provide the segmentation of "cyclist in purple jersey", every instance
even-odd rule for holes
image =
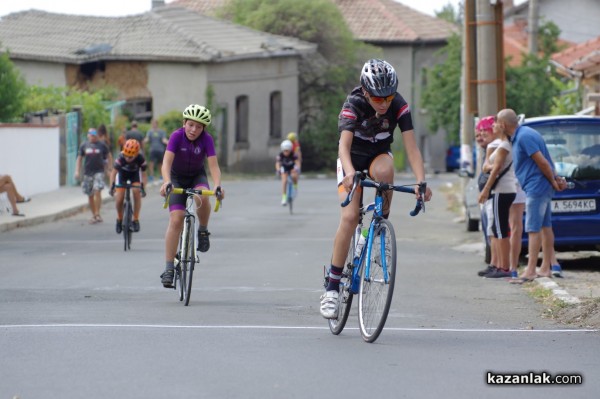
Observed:
[[[361,71],[360,81],[361,85],[353,90],[347,98],[339,115],[338,128],[340,133],[339,146],[339,157],[337,165],[339,199],[342,203],[351,190],[356,171],[368,170],[369,176],[375,180],[390,183],[394,182],[394,164],[391,149],[395,127],[399,127],[409,163],[418,182],[425,181],[425,171],[421,153],[416,143],[409,106],[400,94],[396,92],[398,84],[397,75],[392,65],[385,61],[377,59],[371,59],[365,63]],[[348,206],[341,208],[341,218],[335,237],[327,290],[321,297],[320,313],[324,318],[333,319],[337,317],[339,284],[352,236],[358,223],[359,216],[360,190]],[[383,216],[388,218],[392,191],[384,193]],[[428,186],[424,200],[429,201],[432,194]],[[418,187],[414,194],[418,197]]]
[[[161,169],[163,180],[160,190],[161,196],[166,196],[169,187],[183,188],[210,189],[208,182],[205,166],[206,161],[216,190],[221,190],[221,199],[224,198],[224,191],[221,187],[221,173],[214,146],[214,142],[209,133],[205,130],[211,123],[211,115],[208,109],[200,105],[192,104],[183,111],[183,127],[175,131],[171,135],[164,155]],[[170,217],[165,237],[165,251],[166,269],[161,276],[163,287],[172,288],[174,275],[174,260],[177,249],[178,240],[182,230],[185,212],[186,194],[171,194],[169,207]],[[195,198],[199,223],[198,240],[198,251],[207,252],[210,246],[209,233],[207,228],[211,210],[211,205],[208,196],[196,197]]]

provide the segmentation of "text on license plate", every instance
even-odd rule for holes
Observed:
[[[591,212],[596,210],[596,199],[572,199],[568,200],[552,200],[552,212],[555,213],[578,212]]]

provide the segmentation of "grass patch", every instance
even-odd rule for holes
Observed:
[[[527,290],[530,296],[543,305],[544,308],[542,316],[546,318],[557,319],[562,310],[571,306],[565,302],[558,298],[554,297],[552,290],[542,287],[538,285],[534,285]]]

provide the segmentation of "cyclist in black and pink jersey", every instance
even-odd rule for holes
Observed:
[[[139,232],[140,228],[139,217],[142,202],[141,198],[145,196],[144,186],[147,184],[147,177],[146,172],[147,164],[144,156],[140,151],[140,143],[135,139],[129,139],[125,143],[121,152],[115,161],[113,167],[110,177],[110,189],[109,194],[112,196],[116,194],[115,199],[115,204],[117,212],[116,233],[119,234],[122,232],[123,208],[125,193],[125,188],[115,186],[124,184],[129,180],[132,186],[139,188],[132,190],[134,202],[132,227],[134,232]]]
[[[355,172],[366,170],[372,179],[392,184],[394,180],[394,166],[391,145],[396,127],[400,129],[403,142],[409,162],[418,183],[425,180],[425,171],[421,154],[416,142],[409,105],[397,91],[398,82],[395,70],[388,62],[373,58],[363,65],[360,78],[361,86],[356,87],[348,96],[339,115],[338,129],[340,133],[339,146],[339,158],[337,162],[338,190],[340,202],[344,201],[353,184]],[[339,284],[352,236],[358,223],[360,196],[360,191],[348,206],[341,208],[341,217],[339,226],[335,237],[327,290],[321,297],[320,311],[322,316],[329,319],[337,317]],[[386,219],[389,215],[392,191],[384,193],[383,215]],[[432,194],[428,186],[424,200],[429,201]],[[414,194],[418,197],[418,187]]]
[[[286,188],[288,173],[292,178],[293,185],[294,190],[297,190],[298,176],[300,165],[298,156],[293,151],[293,143],[289,140],[285,140],[280,144],[281,151],[276,158],[275,169],[281,178],[282,188],[282,196],[281,205],[287,205],[287,192]]]
[[[183,127],[176,130],[171,134],[164,156],[161,170],[163,179],[163,183],[160,189],[160,195],[166,196],[168,187],[185,188],[210,189],[204,164],[206,160],[216,190],[221,190],[220,199],[224,198],[224,191],[221,187],[221,173],[217,158],[213,139],[205,129],[211,124],[211,115],[209,110],[203,106],[191,104],[183,112]],[[165,251],[166,267],[165,271],[161,276],[163,287],[172,288],[174,275],[174,260],[180,235],[183,227],[186,201],[186,194],[171,194],[169,205],[170,217],[165,238]],[[198,251],[205,252],[210,248],[208,225],[211,210],[211,206],[208,196],[200,197],[195,197],[199,222],[198,241]]]

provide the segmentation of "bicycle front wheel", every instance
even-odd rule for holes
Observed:
[[[371,252],[369,270],[367,270],[366,264],[362,266],[359,299],[359,323],[362,337],[367,342],[374,342],[380,334],[385,324],[392,300],[395,282],[396,268],[396,243],[394,230],[392,225],[387,219],[382,219],[375,228]]]
[[[192,276],[195,262],[194,243],[194,225],[190,218],[186,218],[184,225],[184,229],[182,237],[182,249],[181,272],[181,287],[185,307],[188,306],[190,300],[192,284]]]
[[[288,177],[287,188],[287,198],[288,206],[290,214],[293,214],[293,203],[294,199],[293,194],[294,196],[293,188],[293,184],[290,177],[289,179]]]
[[[184,292],[181,283],[182,270],[181,267],[181,248],[177,253],[175,259],[175,264],[174,285],[174,289],[179,290],[179,301],[183,301],[184,296]]]
[[[132,226],[132,214],[131,205],[129,201],[124,201],[123,212],[122,231],[124,242],[124,251],[130,249],[131,232]]]

